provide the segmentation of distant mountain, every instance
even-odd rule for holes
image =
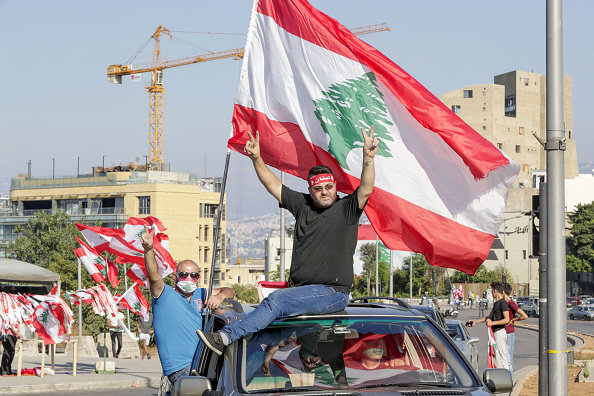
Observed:
[[[9,195],[10,191],[11,181],[11,177],[0,177],[0,195]]]
[[[278,237],[279,233],[279,212],[255,217],[246,218],[227,222],[227,235],[229,243],[230,259],[231,263],[236,263],[237,257],[248,258],[265,258],[265,239],[270,236]],[[295,222],[294,218],[286,211],[285,220],[286,227]]]
[[[594,169],[594,162],[580,162],[582,163],[578,163],[578,167],[580,175],[581,174],[591,174]]]

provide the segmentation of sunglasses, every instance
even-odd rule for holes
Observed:
[[[335,184],[334,183],[330,183],[323,186],[318,185],[316,186],[311,187],[313,191],[318,192],[322,192],[323,190],[330,191],[334,188]]]
[[[183,271],[185,272],[176,272],[176,275],[180,278],[186,278],[190,277],[195,280],[200,278],[200,274],[196,272],[190,272],[192,273],[187,272]]]

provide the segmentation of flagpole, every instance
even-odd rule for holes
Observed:
[[[127,307],[127,325],[129,329],[130,327],[130,319],[129,310]],[[127,278],[128,277],[124,275],[125,289],[128,290]],[[124,263],[124,274],[126,274],[127,270],[127,265],[128,264]]]
[[[393,252],[394,251],[390,250],[390,261],[389,272],[390,276],[389,283],[389,295],[392,299],[393,295]]]
[[[410,256],[409,273],[409,278],[410,276],[409,283],[409,291],[410,295],[409,298],[409,302],[412,306],[412,296],[413,292],[412,283],[412,252],[410,252]]]
[[[78,308],[79,320],[79,324],[78,322],[79,328],[79,339],[82,344],[82,304],[79,304]],[[78,290],[82,290],[81,279],[81,262],[80,258],[77,258],[78,286]]]
[[[375,293],[378,297],[380,295],[379,290],[379,257],[378,259],[379,253],[379,239],[377,233],[376,235],[376,252],[375,256],[376,270],[375,292]]]
[[[214,275],[214,271],[216,262],[218,243],[220,232],[220,225],[221,221],[224,197],[228,173],[229,164],[230,160],[231,151],[228,147],[224,168],[224,172],[223,179],[221,187],[220,195],[219,204],[217,212],[217,220],[216,227],[214,227],[213,246],[211,267],[209,276],[208,293],[209,298],[212,294],[213,283]],[[204,323],[205,325],[208,323],[209,315],[209,311],[207,309]]]
[[[280,244],[279,253],[280,257],[279,276],[279,282],[285,282],[285,250],[286,252],[285,245],[285,209],[281,208],[280,211],[280,225],[279,229],[280,233]],[[285,185],[285,172],[281,172],[281,181],[282,185]]]

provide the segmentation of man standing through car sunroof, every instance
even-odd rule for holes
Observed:
[[[320,314],[341,311],[347,306],[354,276],[353,259],[357,241],[359,219],[374,187],[375,176],[374,159],[380,141],[373,135],[373,125],[368,133],[363,128],[362,168],[359,187],[351,194],[339,199],[337,195],[336,179],[328,166],[317,166],[310,169],[307,179],[309,187],[308,194],[299,193],[283,185],[275,175],[265,164],[260,155],[259,133],[255,137],[250,133],[244,149],[251,159],[258,177],[269,193],[279,201],[280,207],[289,210],[296,219],[290,280],[291,287],[273,292],[243,319],[214,333],[209,333],[198,330],[198,334],[205,344],[217,354],[221,354],[225,346],[246,335],[264,328],[277,318],[305,314]]]

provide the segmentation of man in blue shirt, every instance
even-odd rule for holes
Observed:
[[[195,332],[197,328],[203,329],[203,319],[202,312],[203,308],[216,309],[226,298],[232,298],[236,295],[233,290],[228,288],[213,289],[212,296],[208,297],[206,289],[197,287],[200,277],[198,264],[190,260],[185,260],[179,263],[175,274],[176,288],[165,285],[158,271],[153,245],[154,229],[149,232],[145,225],[145,233],[140,237],[145,253],[144,259],[152,297],[155,339],[164,375],[168,376],[173,387],[179,377],[189,374],[191,364],[199,339]]]

